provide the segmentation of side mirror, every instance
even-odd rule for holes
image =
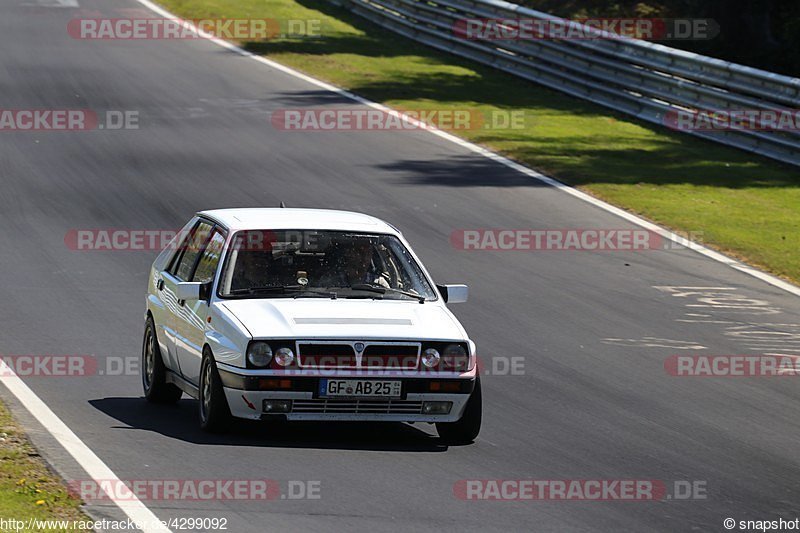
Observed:
[[[446,303],[463,303],[467,301],[469,291],[467,285],[459,284],[453,284],[449,285],[436,285]]]
[[[203,288],[204,284],[199,282],[181,282],[176,285],[176,298],[180,301],[198,300],[202,299]]]

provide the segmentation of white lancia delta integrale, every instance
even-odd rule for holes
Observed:
[[[482,407],[480,378],[476,364],[475,345],[445,304],[467,301],[466,285],[435,285],[399,231],[379,219],[359,213],[311,209],[264,208],[211,210],[197,213],[154,262],[149,277],[142,358],[142,380],[146,399],[155,403],[176,403],[184,393],[199,400],[200,427],[209,431],[224,431],[232,417],[261,420],[434,422],[441,439],[455,443],[472,442],[480,432]]]

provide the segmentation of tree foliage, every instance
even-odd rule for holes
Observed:
[[[719,24],[720,32],[715,38],[707,40],[667,41],[662,44],[794,76],[800,76],[800,0],[650,0],[646,2],[631,0],[518,0],[523,5],[559,16],[571,18],[600,17],[654,17],[677,18],[712,18]]]

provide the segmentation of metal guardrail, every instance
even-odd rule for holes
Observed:
[[[586,34],[596,34],[597,39],[557,40],[538,39],[522,40],[472,40],[458,34],[456,27],[466,19],[533,19],[553,22],[557,17],[500,0],[331,0],[337,4],[385,28],[432,47],[474,60],[551,88],[660,125],[665,125],[677,111],[698,110],[738,111],[757,110],[796,113],[800,107],[800,79],[780,75],[640,40],[610,35],[569,20],[564,23]],[[791,128],[783,129],[732,128],[709,131],[694,129],[681,130],[696,136],[745,150],[800,167],[800,131]]]

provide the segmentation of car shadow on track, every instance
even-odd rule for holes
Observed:
[[[199,428],[198,409],[196,400],[183,399],[175,405],[155,405],[147,403],[144,398],[122,397],[112,397],[88,401],[92,406],[124,424],[113,429],[153,431],[168,437],[196,444],[273,447],[284,448],[335,449],[410,452],[443,452],[449,448],[435,436],[409,424],[395,423],[314,422],[269,423],[241,420],[235,420],[227,434],[208,434]]]

